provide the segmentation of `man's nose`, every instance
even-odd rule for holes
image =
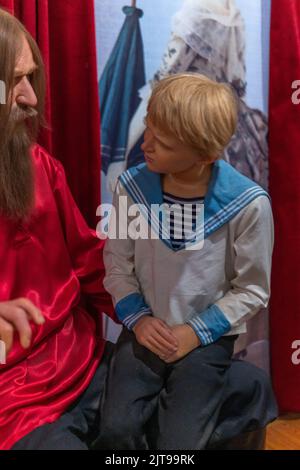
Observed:
[[[36,107],[37,103],[37,98],[35,93],[30,82],[27,77],[23,77],[21,81],[18,85],[18,88],[17,92],[16,99],[17,104],[33,107]]]

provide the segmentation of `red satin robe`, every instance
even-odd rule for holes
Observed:
[[[106,312],[110,317],[114,315],[110,297],[105,291],[102,283],[104,272],[102,253],[103,244],[87,226],[72,197],[66,181],[62,165],[51,157],[37,144],[32,150],[36,182],[36,198],[34,211],[28,222],[21,224],[0,216],[0,302],[25,296],[40,308],[46,320],[43,326],[32,325],[33,334],[30,348],[26,351],[20,346],[18,334],[15,335],[13,347],[7,359],[6,365],[0,365],[0,449],[8,449],[17,441],[38,426],[55,421],[87,387],[101,359],[105,343],[102,337],[101,313]]]

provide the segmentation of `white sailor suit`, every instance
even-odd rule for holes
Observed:
[[[143,218],[151,227],[151,238],[107,239],[104,256],[106,269],[105,286],[112,296],[117,315],[124,325],[111,365],[99,442],[104,448],[125,449],[148,448],[142,437],[145,424],[150,419],[158,405],[158,434],[156,444],[157,449],[204,449],[217,423],[236,336],[246,331],[246,321],[267,305],[270,295],[270,279],[273,242],[273,220],[269,195],[266,191],[222,160],[217,160],[213,165],[211,180],[204,201],[203,223],[197,224],[194,237],[175,249],[169,239],[164,236],[164,220],[152,209],[163,203],[161,175],[150,171],[145,164],[129,169],[120,176],[113,202],[117,215],[125,208],[121,196],[126,196],[126,208],[139,204]],[[165,321],[169,325],[188,323],[200,339],[201,345],[179,361],[168,365],[145,348],[138,344],[131,330],[137,320],[144,315],[152,315]]]

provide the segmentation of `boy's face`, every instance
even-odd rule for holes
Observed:
[[[193,168],[194,166],[199,168],[199,164],[206,163],[200,160],[199,153],[196,149],[181,142],[175,137],[165,133],[154,126],[149,119],[146,119],[146,129],[144,135],[144,142],[141,146],[142,151],[144,152],[146,164],[151,171],[163,174],[178,173],[186,171]]]

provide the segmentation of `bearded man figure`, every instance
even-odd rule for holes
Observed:
[[[6,85],[6,104],[0,104],[0,243],[1,257],[0,280],[0,338],[6,349],[6,363],[0,365],[0,449],[88,449],[88,440],[98,433],[99,421],[99,407],[111,345],[102,339],[102,312],[114,316],[110,297],[103,288],[104,270],[102,260],[103,244],[87,226],[70,193],[62,165],[34,142],[42,120],[45,90],[44,67],[40,52],[34,40],[19,21],[4,10],[0,10],[0,80]]]

